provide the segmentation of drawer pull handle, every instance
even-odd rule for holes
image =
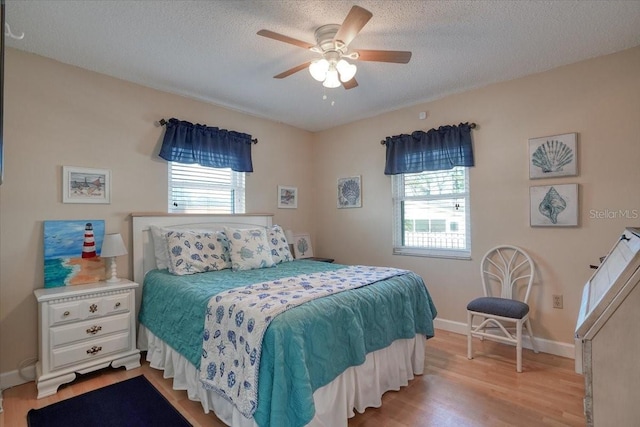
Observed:
[[[85,331],[87,332],[85,333],[89,334],[94,335],[103,329],[101,328],[103,327],[95,325]]]
[[[121,306],[121,302],[118,302],[116,303],[114,308],[119,308]]]
[[[93,347],[87,350],[86,353],[91,355],[95,355],[96,354],[102,350],[102,347],[100,346],[93,346]]]
[[[89,310],[91,313],[95,313],[97,311],[98,307],[96,304],[91,304],[90,308],[89,306]]]
[[[69,316],[70,314],[70,312],[69,311],[65,311],[63,314],[63,316]]]

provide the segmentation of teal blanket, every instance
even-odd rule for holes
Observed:
[[[417,333],[430,337],[434,334],[433,321],[437,312],[420,276],[410,273],[357,289],[310,301],[277,316],[271,323],[264,336],[259,378],[259,403],[254,418],[258,425],[265,427],[303,426],[314,417],[313,392],[332,381],[348,367],[362,364],[367,353],[381,349],[402,338],[413,338]],[[210,297],[230,288],[318,271],[329,271],[346,267],[341,265],[299,260],[280,264],[276,267],[239,272],[228,270],[184,276],[173,276],[165,270],[150,271],[146,276],[139,319],[143,325],[190,361],[197,368],[200,363],[205,312]]]

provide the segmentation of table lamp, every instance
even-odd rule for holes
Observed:
[[[117,276],[116,257],[128,254],[120,233],[114,233],[112,234],[106,234],[103,241],[101,252],[101,257],[106,258],[111,258],[110,262],[111,264],[111,277],[105,281],[112,283],[119,282],[120,280]]]

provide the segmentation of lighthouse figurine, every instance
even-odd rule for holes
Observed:
[[[93,258],[97,256],[96,251],[95,242],[92,223],[86,223],[85,227],[83,247],[82,248],[82,258]]]

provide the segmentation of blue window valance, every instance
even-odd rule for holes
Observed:
[[[456,166],[474,166],[474,160],[471,137],[471,130],[473,126],[467,123],[462,123],[458,125],[442,126],[437,129],[432,129],[426,132],[417,130],[410,135],[405,134],[389,137],[384,142],[386,149],[385,175],[391,175],[409,173],[417,173],[425,171],[450,170]]]
[[[166,130],[159,156],[165,160],[188,164],[196,163],[202,166],[217,168],[229,168],[238,172],[253,172],[251,153],[252,137],[248,134],[191,123],[172,118],[165,122]]]

